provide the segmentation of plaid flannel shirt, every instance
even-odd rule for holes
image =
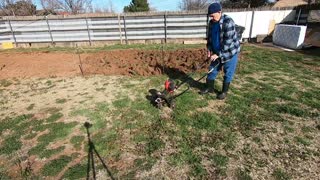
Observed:
[[[232,18],[224,14],[223,14],[219,22],[220,26],[220,44],[221,50],[217,54],[221,59],[222,64],[223,63],[228,62],[234,55],[240,52],[240,44],[236,30],[236,26]],[[212,36],[211,38],[211,33],[212,21],[210,21],[208,29],[207,40],[207,49],[211,51],[212,51],[211,44]]]

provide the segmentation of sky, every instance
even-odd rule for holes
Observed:
[[[179,3],[183,0],[148,0],[150,8],[154,8],[158,11],[178,11],[179,9]],[[116,12],[116,13],[120,13],[124,11],[123,10],[124,6],[126,6],[130,4],[131,0],[92,0],[94,8],[97,8],[95,7],[102,9],[106,7],[109,7],[109,2],[111,1]],[[35,0],[35,1],[37,5],[37,9],[41,9],[42,8],[39,2],[41,0]],[[265,1],[273,2],[276,0],[267,0]],[[212,0],[212,2],[215,1],[220,1],[218,0]]]
[[[181,0],[148,0],[150,8],[154,8],[158,11],[174,11],[178,10],[179,2],[181,2]],[[115,9],[116,13],[120,13],[123,11],[123,7],[129,5],[131,1],[132,0],[111,0],[111,1],[114,7],[114,11]],[[109,2],[110,0],[92,0],[94,8],[95,7],[103,8],[105,7],[109,7]],[[42,8],[39,2],[39,0],[36,0],[37,8],[37,9],[41,9]]]
[[[150,8],[156,8],[156,10],[161,11],[173,11],[178,10],[178,5],[180,1],[181,0],[148,0]],[[118,12],[122,12],[123,11],[123,7],[130,4],[131,0],[112,0],[113,5],[115,6],[115,10]],[[95,5],[96,5],[102,2],[103,3],[108,4],[109,0],[93,0]]]

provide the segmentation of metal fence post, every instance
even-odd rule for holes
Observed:
[[[122,35],[121,21],[121,17],[119,13],[118,15],[118,19],[119,31],[120,40],[120,44],[123,44]]]
[[[296,25],[298,25],[300,20],[301,12],[302,11],[300,7],[299,11],[296,22]]]
[[[90,47],[92,45],[91,36],[89,26],[87,17],[85,18],[86,22],[87,29],[89,40]]]
[[[49,23],[48,17],[46,15],[46,22],[48,27],[48,31],[50,36],[52,45],[54,45],[53,37],[52,34]]]
[[[164,21],[165,29],[164,34],[165,32],[165,43],[167,43],[167,12],[165,12],[164,17]]]
[[[127,31],[126,24],[125,15],[123,16],[124,26],[125,36],[126,44],[128,44]]]
[[[207,41],[209,29],[209,20],[210,20],[208,15],[206,15],[206,20],[207,18],[206,23],[206,38],[205,38]]]
[[[8,23],[13,37],[14,41],[16,47],[18,47],[17,41],[15,35],[15,34],[12,27],[11,22],[12,21],[8,20]]]
[[[249,42],[253,41],[252,40],[251,36],[252,37],[253,26],[254,20],[255,11],[252,11],[252,16],[250,28],[249,35]]]

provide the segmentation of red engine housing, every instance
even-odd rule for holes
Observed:
[[[169,79],[165,81],[165,90],[170,93],[173,93],[176,88],[174,81],[170,79]]]

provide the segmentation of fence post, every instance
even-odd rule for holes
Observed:
[[[8,18],[8,23],[13,37],[15,45],[15,47],[18,47],[17,41],[15,35],[15,34],[12,27],[11,22]]]
[[[128,44],[127,32],[126,23],[125,15],[123,16],[124,26],[125,36],[126,44]]]
[[[48,17],[46,15],[46,22],[48,27],[48,31],[50,36],[52,45],[54,45],[53,37],[52,34],[49,23]]]
[[[299,12],[297,18],[296,25],[298,25],[300,20],[301,12],[302,11],[300,7]]]
[[[165,11],[164,18],[165,32],[164,30],[165,36],[165,43],[167,43],[167,11]]]
[[[118,20],[119,30],[120,40],[120,44],[123,44],[122,35],[121,21],[121,17],[119,13],[118,15]]]
[[[89,40],[90,47],[92,45],[91,36],[89,26],[87,17],[85,18],[86,22],[87,29]]]
[[[250,28],[249,35],[249,42],[253,41],[252,40],[251,36],[252,38],[252,34],[254,19],[255,11],[252,11],[252,16]]]
[[[210,20],[208,15],[206,15],[207,20],[206,23],[206,38],[205,38],[207,41],[209,29],[209,20]]]

